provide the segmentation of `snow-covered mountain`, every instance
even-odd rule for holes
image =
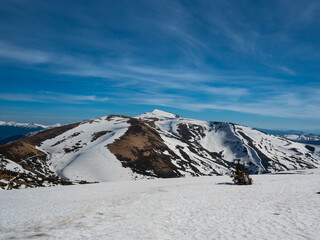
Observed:
[[[313,144],[320,145],[320,135],[304,133],[299,133],[301,134],[286,134],[280,135],[281,137],[294,141],[302,143],[308,143]]]
[[[8,122],[0,121],[0,145],[6,144],[6,143],[26,137],[29,135],[33,135],[32,134],[45,129],[61,126],[60,124],[50,125],[50,126],[33,123],[24,123]]]
[[[277,130],[263,129],[259,129],[260,131],[274,135],[281,136],[279,137],[285,138],[292,141],[309,144],[320,145],[320,135],[316,134],[309,133],[300,131],[292,130]]]
[[[29,129],[40,128],[38,127],[45,129],[43,128],[47,128],[50,126],[44,125],[43,125],[35,123],[22,123],[12,122],[8,122],[0,121],[0,126],[7,126],[18,127],[31,128]],[[56,125],[59,126],[59,124]]]
[[[70,183],[87,181],[92,182],[115,181],[159,177],[174,177],[203,176],[227,174],[234,168],[237,161],[245,162],[251,173],[260,173],[273,172],[291,169],[316,168],[320,166],[320,146],[308,145],[294,142],[280,137],[267,134],[252,128],[231,123],[221,122],[210,122],[183,118],[174,114],[157,110],[134,117],[129,117],[117,115],[111,115],[42,131],[34,135],[5,145],[0,147],[1,161],[2,174],[0,183],[3,188],[26,186],[39,186]]]

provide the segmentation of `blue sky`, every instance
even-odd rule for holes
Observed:
[[[36,122],[44,124],[67,123],[109,114],[121,114],[133,116],[156,108],[176,113],[185,117],[209,120],[234,122],[255,127],[278,129],[320,130],[320,1],[296,0],[271,1],[174,1],[137,0],[119,1],[2,1],[0,7],[0,121]]]

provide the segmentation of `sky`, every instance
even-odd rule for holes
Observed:
[[[44,124],[60,123],[64,124],[111,114],[119,114],[133,116],[156,109],[172,112],[185,117],[206,120],[232,122],[260,128],[306,130],[320,133],[320,1],[304,0],[237,1],[215,0],[180,1],[174,0],[63,1],[3,0],[0,5],[0,121],[33,122]]]

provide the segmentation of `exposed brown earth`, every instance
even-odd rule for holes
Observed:
[[[105,119],[109,121],[110,120],[111,120],[116,117],[121,118],[127,119],[125,118],[129,119],[130,117],[122,115],[108,115]]]
[[[5,182],[0,181],[0,186],[2,188],[10,189],[13,188],[19,188],[22,184],[26,187],[41,186],[45,183],[54,185],[59,184],[72,184],[68,181],[66,181],[58,177],[53,173],[49,171],[46,161],[47,157],[46,153],[43,152],[36,149],[37,145],[44,141],[55,137],[79,125],[81,123],[75,123],[73,124],[67,125],[46,130],[38,133],[32,136],[19,140],[0,146],[0,154],[2,157],[1,161],[6,161],[2,159],[4,158],[9,159],[15,162],[19,165],[26,170],[31,172],[32,174],[27,174],[10,171],[4,169],[0,169],[0,180],[3,179]],[[8,181],[10,183],[4,183]]]
[[[139,119],[130,118],[128,121],[131,125],[125,134],[123,135],[112,144],[107,145],[108,149],[121,161],[124,167],[130,167],[133,171],[147,175],[153,175],[159,177],[176,177],[180,176],[176,166],[172,164],[169,156],[162,153],[166,151],[173,157],[178,158],[163,142],[158,133],[152,128]]]
[[[157,127],[155,123],[156,121],[160,121],[159,120],[158,118],[147,118],[149,119],[145,119],[144,122],[145,122],[152,127],[155,128]]]
[[[62,134],[67,131],[76,127],[82,123],[80,122],[76,123],[72,123],[74,124],[65,125],[60,127],[57,127],[50,129],[42,131],[32,136],[22,139],[21,141],[29,143],[33,145],[38,145],[42,142],[46,140],[51,139],[57,136]]]
[[[19,173],[7,170],[1,170],[0,168],[0,188],[10,190],[10,189],[19,188],[23,185],[25,187],[39,187],[49,185],[47,184],[54,185],[71,185],[72,183],[70,182],[55,176],[48,176],[31,174]]]
[[[50,146],[52,147],[56,146],[64,142],[68,139],[73,138],[81,134],[81,132],[78,132],[74,133],[70,136],[66,138],[64,138],[61,140],[57,142]]]
[[[96,140],[104,135],[113,132],[111,131],[101,131],[99,132],[95,132],[92,136],[91,142],[95,141]]]
[[[21,178],[22,175],[23,174],[10,171],[6,171],[0,170],[0,181],[0,188],[9,190],[13,188],[15,188],[15,186],[19,186],[24,185],[27,187],[37,186],[37,184],[33,181],[29,181],[30,178],[25,178],[28,180],[23,180],[25,179]],[[5,182],[9,182],[10,183],[5,183]],[[1,180],[5,180],[3,181],[1,181]]]
[[[36,149],[35,147],[45,140],[53,138],[79,125],[81,123],[76,123],[67,125],[46,130],[38,133],[32,136],[19,140],[0,146],[0,154],[7,158],[17,162],[28,158],[34,156],[36,156],[44,160],[46,159],[46,154]]]
[[[1,154],[7,158],[16,162],[18,162],[21,160],[26,159],[33,156],[36,156],[44,160],[46,159],[46,154],[36,149],[35,146],[30,144],[23,141],[15,141],[2,146],[0,146],[0,154]]]
[[[205,136],[203,127],[199,125],[195,125],[193,124],[191,125],[183,123],[181,124],[179,124],[177,130],[182,137],[182,138],[186,140],[190,140],[198,135],[202,137],[204,137]]]

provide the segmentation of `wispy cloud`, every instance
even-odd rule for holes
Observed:
[[[0,100],[12,101],[33,102],[50,103],[54,103],[58,102],[61,103],[82,104],[90,102],[104,102],[109,100],[109,98],[107,97],[98,97],[94,95],[76,95],[59,93],[49,92],[41,92],[43,93],[29,94],[23,94],[17,93],[19,94],[10,93],[4,94],[0,94]]]
[[[281,84],[286,82],[281,79],[248,75],[222,75],[210,72],[185,69],[168,69],[135,64],[131,61],[122,63],[105,63],[95,64],[89,60],[71,56],[54,54],[31,49],[26,49],[19,47],[11,46],[7,53],[2,52],[0,56],[28,64],[50,63],[50,71],[60,74],[71,75],[82,77],[95,77],[100,78],[104,81],[112,81],[113,86],[134,86],[137,91],[128,97],[125,89],[121,101],[125,101],[140,104],[167,106],[185,109],[198,110],[218,109],[271,116],[320,118],[315,112],[320,104],[315,94],[305,91],[306,95],[302,96],[295,93],[295,89],[283,89]],[[94,102],[117,101],[117,93],[111,98],[89,95],[78,95],[47,92],[42,92],[34,94],[22,94],[4,93],[0,95],[0,99],[8,101],[41,102],[58,102],[80,104]],[[252,82],[256,82],[254,91],[243,86],[232,86],[232,81],[245,83],[247,81],[252,86]],[[290,75],[296,74],[290,69],[280,65],[279,69]],[[30,59],[27,54],[39,53],[40,58]],[[172,90],[179,91],[173,95],[164,92]],[[269,82],[273,82],[273,87],[265,86]],[[260,94],[259,89],[264,89],[264,95]],[[14,48],[13,54],[8,53]],[[275,89],[274,81],[278,84]],[[18,51],[25,54],[18,55]],[[207,100],[201,99],[205,95]],[[215,103],[208,103],[208,99]],[[186,97],[189,93],[190,97]]]
[[[22,62],[26,64],[38,64],[47,63],[52,61],[52,55],[47,52],[32,49],[28,49],[15,46],[2,42],[0,42],[0,58],[3,58],[11,60],[16,61]]]
[[[47,63],[51,64],[51,71],[60,74],[70,75],[82,77],[95,77],[110,80],[117,80],[117,83],[122,82],[132,84],[132,80],[135,80],[134,84],[141,89],[151,90],[149,89],[166,90],[171,89],[184,90],[188,92],[197,92],[205,94],[209,94],[231,96],[243,96],[249,93],[248,89],[236,87],[227,87],[209,86],[205,83],[223,83],[230,76],[216,75],[211,72],[209,73],[185,69],[166,69],[140,65],[134,65],[130,62],[129,64],[123,63],[105,63],[95,64],[86,59],[83,59],[56,53],[44,52],[32,49],[27,49],[12,46],[11,48],[16,50],[23,54],[26,57],[15,58],[12,56],[16,56],[15,52],[9,55],[10,47],[7,54],[1,56],[19,61],[23,61],[27,64],[36,64]],[[41,56],[47,56],[47,57],[32,59],[33,53],[41,53]]]
[[[266,7],[252,2],[250,6],[226,1],[199,1],[195,3],[172,0],[168,1],[141,1],[139,6],[127,2],[128,7],[124,8],[116,3],[109,5],[119,10],[113,15],[109,8],[97,9],[94,3],[90,9],[98,16],[94,18],[88,13],[86,4],[77,5],[77,12],[61,11],[61,19],[72,19],[72,25],[58,19],[48,19],[41,15],[45,22],[36,26],[50,35],[48,37],[18,40],[22,34],[0,40],[0,61],[18,67],[25,65],[34,74],[33,70],[53,76],[57,76],[64,81],[90,81],[90,94],[84,91],[79,95],[70,93],[38,92],[30,95],[32,89],[28,89],[29,94],[1,93],[0,99],[8,101],[76,103],[119,102],[128,104],[155,105],[175,107],[194,111],[216,109],[272,116],[303,118],[319,118],[320,106],[319,94],[311,90],[320,86],[313,86],[307,76],[309,69],[313,67],[314,73],[310,72],[314,82],[318,79],[319,73],[317,66],[319,55],[317,39],[318,33],[315,22],[318,15],[319,3],[313,1],[302,3],[287,1],[266,3]],[[51,4],[44,4],[36,8],[31,8],[29,15],[33,16],[42,8],[51,13]],[[28,19],[22,10],[28,5],[22,2],[18,17],[24,20]],[[61,32],[51,28],[52,24],[58,29],[66,29]],[[43,83],[43,90],[51,87]],[[24,24],[16,25],[15,31]],[[306,64],[303,60],[308,60],[312,64]],[[61,7],[53,4],[55,10]],[[30,25],[28,30],[35,30]],[[92,82],[100,87],[93,87]]]
[[[128,98],[122,99],[125,101],[129,100],[131,102],[136,104],[153,105],[163,106],[192,111],[217,110],[223,110],[267,116],[304,119],[320,119],[320,95],[318,90],[311,87],[312,88],[306,88],[300,89],[302,93],[290,92],[279,92],[273,95],[251,101],[242,102],[237,100],[231,101],[221,99],[211,102],[200,101],[193,97],[189,97],[182,95],[160,94],[149,93],[132,96]]]
[[[284,66],[280,66],[279,69],[286,73],[290,75],[296,75],[295,71],[293,71],[293,70],[288,68]]]

